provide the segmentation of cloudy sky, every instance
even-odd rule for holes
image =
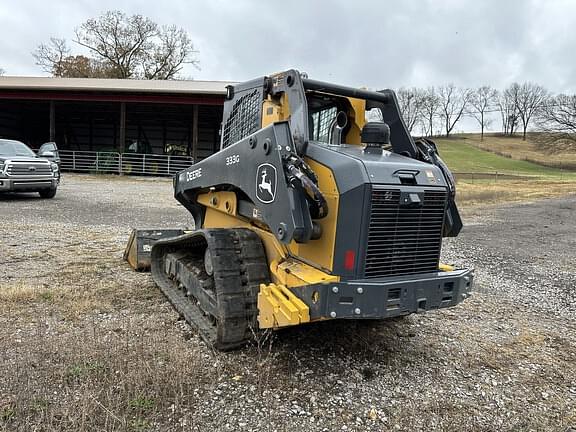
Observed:
[[[9,75],[43,75],[30,54],[38,44],[52,36],[72,39],[74,27],[91,17],[95,17],[107,10],[118,9],[130,14],[143,14],[162,24],[177,24],[189,32],[199,51],[201,70],[187,69],[184,74],[198,79],[243,80],[292,67],[308,73],[311,78],[370,88],[437,85],[449,82],[472,87],[488,84],[500,88],[513,81],[533,80],[556,92],[576,92],[576,1],[546,0],[418,0],[408,1],[346,0],[324,1],[302,0],[281,1],[231,0],[166,0],[150,2],[131,0],[1,0],[0,5],[0,66]]]

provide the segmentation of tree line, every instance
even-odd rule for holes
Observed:
[[[449,137],[458,122],[465,116],[473,118],[478,124],[483,140],[485,130],[489,128],[494,119],[492,113],[498,113],[501,124],[501,130],[504,135],[512,135],[521,131],[524,141],[529,128],[548,133],[552,138],[561,138],[576,141],[576,95],[552,94],[542,86],[531,82],[518,83],[514,82],[501,91],[486,85],[475,89],[461,88],[451,84],[436,87],[420,88],[415,87],[397,89],[397,96],[400,109],[407,127],[412,134],[419,132],[425,136],[432,136],[439,128],[445,136]]]

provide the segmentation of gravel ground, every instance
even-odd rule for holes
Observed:
[[[112,430],[147,431],[307,430],[312,431],[450,430],[457,431],[576,431],[576,281],[575,196],[523,204],[465,210],[466,227],[460,237],[445,241],[444,260],[477,268],[477,284],[474,296],[456,308],[385,322],[327,322],[264,335],[256,344],[226,355],[209,350],[169,306],[147,275],[133,272],[120,260],[131,227],[187,226],[192,222],[187,212],[172,199],[170,181],[163,179],[131,179],[67,175],[55,200],[42,200],[31,194],[0,197],[0,431]]]

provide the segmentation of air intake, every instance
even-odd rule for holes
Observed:
[[[365,278],[375,278],[416,274],[436,271],[438,268],[447,195],[445,190],[424,190],[416,188],[409,190],[390,189],[386,186],[374,185],[372,191],[371,209],[365,260]],[[422,202],[418,205],[403,205],[403,199],[411,195],[418,195]]]

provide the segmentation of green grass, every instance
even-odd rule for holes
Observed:
[[[564,171],[559,169],[542,166],[531,162],[504,157],[478,148],[468,144],[463,139],[448,139],[438,138],[434,141],[437,143],[440,154],[451,170],[457,173],[492,173],[497,172],[503,174],[508,174],[524,176],[536,176],[549,179],[554,178],[568,180],[576,180],[576,173]]]

